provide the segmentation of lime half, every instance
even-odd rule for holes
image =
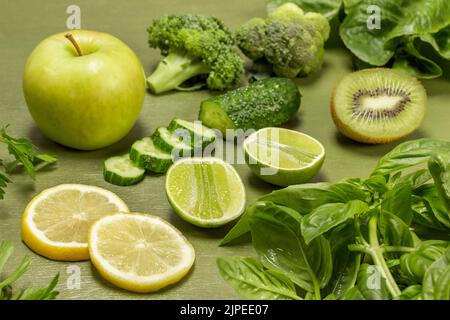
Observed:
[[[243,146],[247,163],[253,172],[263,180],[270,183],[281,186],[287,186],[306,182],[318,173],[323,163],[325,155],[324,147],[315,139],[305,134],[296,131],[280,128],[264,128],[252,134],[244,140]]]
[[[244,186],[236,170],[229,164],[217,158],[206,157],[202,158],[195,157],[193,158],[185,158],[178,161],[171,167],[167,173],[165,186],[166,194],[171,205],[180,216],[187,221],[195,225],[202,227],[217,227],[225,224],[235,219],[241,215],[245,209],[246,197]]]

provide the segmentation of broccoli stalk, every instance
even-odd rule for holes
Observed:
[[[157,94],[172,90],[193,90],[202,86],[195,86],[187,89],[181,85],[186,81],[198,75],[205,75],[207,88],[214,90],[223,90],[232,88],[238,84],[243,73],[243,62],[236,49],[233,34],[227,30],[221,21],[214,17],[201,15],[188,15],[170,15],[164,16],[154,22],[148,29],[150,47],[159,48],[164,58],[151,76],[147,80],[150,90]]]
[[[151,76],[146,79],[151,91],[157,94],[169,91],[176,89],[182,91],[181,84],[190,79],[198,75],[210,73],[210,67],[202,61],[190,55],[186,52],[181,50],[172,50],[159,64]]]

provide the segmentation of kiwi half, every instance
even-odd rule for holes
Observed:
[[[355,72],[348,75],[336,86],[331,98],[331,111],[334,122],[342,134],[354,140],[365,143],[386,143],[397,140],[411,133],[419,127],[425,115],[427,97],[425,89],[419,81],[404,71],[384,68],[374,68]]]

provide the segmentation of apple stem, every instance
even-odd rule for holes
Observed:
[[[75,48],[78,54],[78,56],[82,56],[82,53],[80,48],[78,44],[75,39],[71,33],[67,33],[65,36],[73,45]]]

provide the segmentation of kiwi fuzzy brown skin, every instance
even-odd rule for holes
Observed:
[[[386,144],[395,141],[399,140],[409,135],[419,128],[420,124],[411,128],[411,130],[401,135],[395,135],[384,137],[372,137],[362,134],[351,127],[342,122],[336,110],[336,104],[335,99],[336,93],[342,80],[334,87],[331,97],[330,104],[332,118],[336,126],[341,133],[348,138],[358,142],[369,144]],[[361,71],[371,71],[384,70],[388,68],[372,68],[370,69],[366,69]],[[424,91],[424,95],[426,96],[426,91],[422,84],[417,79],[418,87]],[[420,120],[420,123],[423,119],[423,116]]]

